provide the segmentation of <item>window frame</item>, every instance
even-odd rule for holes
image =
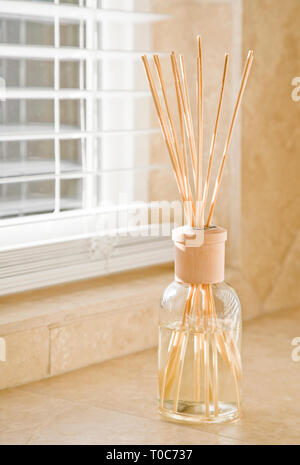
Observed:
[[[59,200],[56,187],[55,212],[18,218],[0,220],[0,295],[87,278],[170,261],[172,257],[172,244],[169,237],[102,236],[97,229],[97,220],[105,212],[105,208],[96,208],[92,200],[95,193],[94,175],[95,170],[93,157],[87,157],[87,172],[91,173],[84,209],[59,214]],[[80,84],[80,95],[85,93],[86,115],[86,123],[82,137],[85,141],[87,153],[92,154],[95,140],[99,135],[95,129],[96,102],[95,97],[98,91],[95,79],[95,66],[98,59],[104,52],[97,48],[95,29],[100,21],[128,21],[132,23],[164,20],[168,16],[149,13],[141,13],[133,11],[114,11],[104,10],[96,6],[95,0],[86,0],[86,6],[41,2],[1,1],[1,17],[10,15],[13,11],[37,17],[53,17],[55,29],[54,47],[46,47],[54,62],[54,87],[53,91],[55,121],[59,121],[60,88],[59,83],[60,37],[59,38],[60,19],[65,18],[78,20],[79,8],[81,21],[86,23],[85,46],[69,51],[70,56],[78,59],[84,55],[86,67],[86,84],[85,88]],[[59,132],[59,126],[55,126],[53,137],[55,148],[55,164],[54,183],[60,182],[59,148],[60,140],[66,136]],[[16,47],[0,45],[0,57],[18,54]],[[24,50],[25,56],[38,55],[37,47],[26,46]],[[129,52],[136,58],[140,58],[141,52]],[[14,138],[20,141],[30,136],[25,135]],[[120,51],[120,56],[128,53]],[[11,137],[8,133],[7,140]],[[4,135],[1,140],[6,140]],[[29,3],[32,3],[28,11]]]

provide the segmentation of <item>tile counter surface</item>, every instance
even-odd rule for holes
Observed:
[[[156,351],[152,349],[17,388],[0,391],[0,444],[203,444],[300,444],[300,362],[292,361],[292,339],[300,336],[300,310],[286,311],[251,320],[245,324],[243,348],[244,371],[243,394],[243,416],[239,422],[220,425],[187,426],[163,421],[157,413],[156,396]]]

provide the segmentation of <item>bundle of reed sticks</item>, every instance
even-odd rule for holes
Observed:
[[[234,128],[253,59],[253,51],[249,51],[246,61],[230,124],[213,189],[206,219],[204,218],[207,204],[217,135],[228,67],[229,53],[225,54],[224,65],[219,96],[208,158],[207,170],[203,187],[203,62],[201,36],[197,36],[197,71],[197,117],[196,132],[194,128],[186,71],[183,55],[179,55],[179,65],[174,51],[170,55],[177,102],[178,114],[176,119],[172,113],[166,83],[164,79],[159,56],[154,54],[154,63],[157,74],[158,86],[152,72],[146,54],[142,58],[148,81],[171,162],[175,178],[183,205],[187,224],[195,228],[204,228],[210,226],[218,194]],[[199,322],[204,322],[204,329],[196,334],[194,341],[195,401],[199,401],[201,395],[205,403],[205,416],[209,418],[211,404],[214,417],[219,415],[218,396],[218,369],[217,362],[219,353],[231,372],[236,394],[236,401],[238,408],[240,403],[238,383],[241,376],[241,364],[240,355],[235,340],[219,327],[211,284],[200,284],[190,283],[189,290],[185,305],[181,326],[173,331],[170,339],[166,365],[160,374],[160,396],[161,408],[165,408],[163,404],[173,390],[173,410],[177,413],[180,396],[181,381],[189,332],[185,330],[188,326],[190,316],[194,312]]]

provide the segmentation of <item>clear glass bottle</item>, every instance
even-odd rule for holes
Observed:
[[[179,282],[178,277],[166,288],[162,296],[159,323],[159,406],[159,411],[163,416],[177,421],[200,422],[219,422],[232,420],[239,417],[240,407],[240,384],[242,371],[240,351],[241,341],[241,306],[236,292],[227,284],[218,277],[218,283],[189,283]],[[193,256],[193,260],[197,260],[197,250],[189,250]],[[202,268],[207,269],[206,264],[202,263]],[[203,261],[200,254],[199,266]],[[206,253],[211,250],[208,245]]]

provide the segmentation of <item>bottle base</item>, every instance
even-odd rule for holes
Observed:
[[[205,404],[202,404],[190,402],[180,402],[176,411],[173,410],[173,402],[165,402],[163,407],[159,407],[159,413],[164,417],[169,420],[182,423],[182,422],[195,424],[204,423],[215,423],[230,422],[239,419],[240,413],[235,404],[219,402],[218,411],[217,415],[215,414],[214,409],[210,407],[209,415],[206,414],[205,408]]]

